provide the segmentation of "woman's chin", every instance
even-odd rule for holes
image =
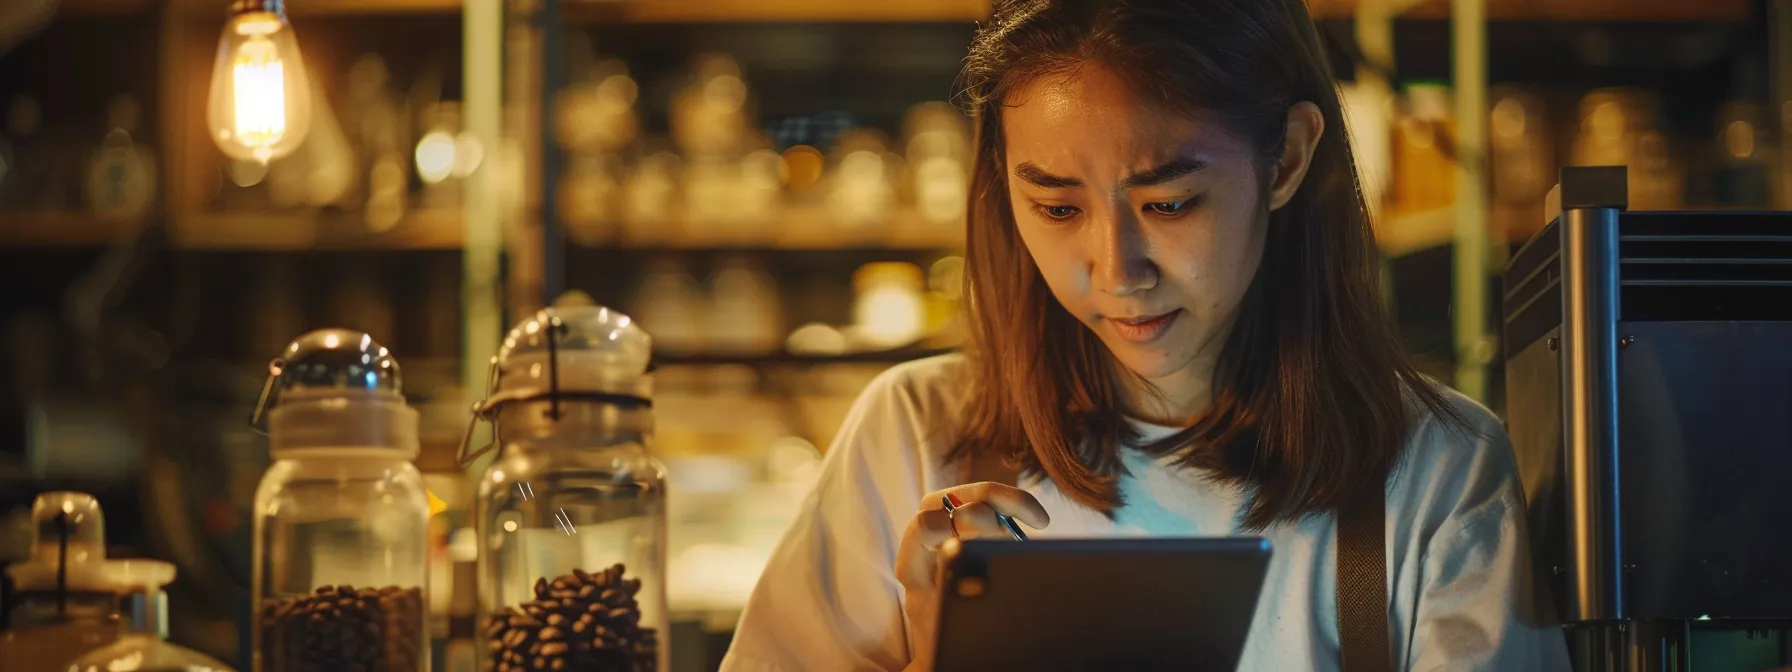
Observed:
[[[1165,377],[1184,367],[1186,363],[1178,360],[1172,353],[1160,348],[1124,343],[1107,343],[1110,352],[1118,363],[1129,372],[1147,380],[1152,380]]]

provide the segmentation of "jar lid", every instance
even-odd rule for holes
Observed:
[[[462,463],[478,456],[465,454],[478,418],[488,416],[506,403],[539,400],[586,400],[633,406],[651,406],[651,338],[628,315],[600,305],[560,305],[542,309],[510,331],[492,360],[486,399],[474,406],[474,415],[462,447]]]
[[[399,365],[388,350],[363,332],[344,329],[325,329],[307,333],[294,340],[269,365],[269,376],[250,422],[253,427],[269,434],[269,451],[277,458],[291,451],[329,451],[396,450],[413,458],[419,453],[418,413],[405,404]]]
[[[542,309],[509,332],[493,361],[492,402],[549,396],[555,394],[613,396],[646,401],[651,395],[647,373],[651,357],[651,338],[626,314],[599,305],[559,306]]]
[[[88,592],[112,592],[115,586],[107,566],[104,519],[99,502],[89,493],[59,491],[40,494],[35,498],[32,513],[35,534],[30,559],[7,568],[17,590],[23,592],[52,591]]]
[[[264,429],[267,412],[289,398],[339,394],[345,392],[382,392],[401,398],[402,386],[400,367],[387,349],[362,332],[345,329],[321,329],[304,334],[293,341],[269,365],[269,375],[251,421],[252,426]]]

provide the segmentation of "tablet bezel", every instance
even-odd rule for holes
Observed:
[[[943,561],[935,668],[939,672],[963,670],[1068,670],[1235,669],[1251,625],[1272,551],[1268,540],[1255,537],[1205,538],[1051,539],[1026,542],[979,540],[960,543]]]

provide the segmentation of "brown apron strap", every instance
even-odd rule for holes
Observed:
[[[1377,495],[1345,506],[1336,517],[1336,593],[1339,642],[1343,672],[1392,672],[1392,656],[1389,637],[1385,527],[1386,491],[1378,488]]]

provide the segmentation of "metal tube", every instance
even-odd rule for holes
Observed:
[[[1792,146],[1785,138],[1792,138],[1792,0],[1774,0],[1768,10],[1770,70],[1772,81],[1772,116],[1777,117],[1781,141],[1781,147],[1777,161],[1777,209],[1792,210]]]
[[[1493,353],[1487,325],[1487,306],[1489,286],[1488,259],[1487,135],[1486,74],[1487,62],[1485,0],[1452,0],[1452,50],[1456,127],[1456,209],[1453,252],[1454,286],[1453,314],[1456,363],[1455,388],[1478,402],[1487,400],[1487,368]]]
[[[565,33],[568,29],[565,19],[565,2],[561,0],[541,0],[539,18],[541,56],[539,98],[535,103],[539,118],[540,148],[539,159],[541,163],[540,241],[541,283],[540,305],[549,306],[564,290],[567,284],[565,256],[566,241],[559,216],[560,181],[564,167],[564,152],[552,137],[552,131],[555,127],[555,100],[568,84]]]
[[[505,213],[500,198],[500,171],[514,168],[504,162],[505,139],[502,135],[504,0],[465,0],[463,12],[464,52],[463,56],[465,128],[485,149],[485,160],[465,181],[464,219],[465,237],[462,264],[462,387],[470,401],[485,387],[489,356],[497,350],[503,331],[501,260],[503,221],[515,213]],[[468,471],[474,477],[484,472],[481,464],[478,471]],[[489,440],[483,436],[475,436],[474,440]]]
[[[1563,439],[1569,523],[1568,618],[1572,621],[1619,619],[1627,615],[1622,592],[1623,571],[1619,519],[1617,372],[1619,299],[1618,260],[1618,210],[1613,208],[1564,209],[1560,228],[1563,300],[1560,357]]]

